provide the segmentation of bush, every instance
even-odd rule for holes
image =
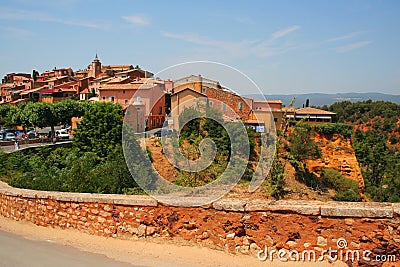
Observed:
[[[7,155],[3,155],[5,160],[1,162],[2,167],[0,171],[1,179],[15,187],[39,190],[74,192],[103,193],[110,193],[117,194],[122,193],[128,188],[135,188],[137,186],[126,165],[122,151],[121,145],[117,145],[109,154],[106,159],[102,159],[92,152],[83,152],[76,148],[59,148],[52,151],[48,148],[41,148],[15,152]]]
[[[299,127],[307,129],[311,131],[315,131],[322,134],[327,135],[340,134],[344,136],[346,138],[350,138],[353,133],[354,129],[354,126],[350,124],[340,123],[319,124],[314,124],[312,125],[304,123],[297,123],[295,127]]]
[[[296,126],[293,130],[288,139],[290,143],[289,148],[290,153],[295,159],[300,161],[313,158],[317,158],[321,157],[321,152],[316,142],[312,139],[314,132],[307,127],[300,127]]]
[[[354,126],[349,124],[339,123],[335,123],[337,124],[319,124],[313,125],[313,127],[317,132],[328,135],[339,134],[343,135],[346,138],[350,138],[353,132],[354,128]]]
[[[360,194],[359,196],[360,190],[359,185],[357,181],[348,178],[344,176],[338,171],[333,169],[328,168],[322,170],[322,182],[324,186],[334,189],[337,193],[335,198],[341,201],[360,201],[361,199]]]
[[[361,198],[359,194],[355,192],[351,189],[347,189],[346,191],[341,193],[338,193],[335,195],[335,199],[339,201],[357,202],[361,201]]]

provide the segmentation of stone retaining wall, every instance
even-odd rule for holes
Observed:
[[[104,195],[37,191],[13,188],[0,182],[0,213],[3,217],[31,222],[37,225],[61,228],[73,228],[91,234],[119,238],[159,238],[175,240],[186,240],[191,243],[236,253],[253,254],[257,255],[258,251],[265,248],[290,251],[314,250],[318,253],[331,248],[337,249],[337,240],[343,237],[348,245],[342,250],[372,251],[371,258],[375,255],[393,255],[400,261],[400,204],[382,203],[357,203],[302,201],[274,201],[235,199],[222,199],[207,206],[192,208],[166,206],[147,196]]]

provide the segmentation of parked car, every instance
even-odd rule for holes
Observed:
[[[69,125],[64,125],[64,129],[68,131],[68,132],[72,130],[72,127]]]
[[[158,137],[170,135],[170,134],[175,133],[175,130],[173,129],[163,129],[156,131],[154,134],[154,136]]]
[[[15,141],[16,137],[14,133],[9,132],[7,133],[6,134],[4,138],[4,141]]]
[[[37,138],[37,133],[34,131],[30,131],[26,133],[26,134],[28,138],[28,139],[32,139]]]
[[[65,129],[60,129],[62,130],[57,130],[56,133],[56,137],[60,140],[69,140],[69,135],[67,130]]]

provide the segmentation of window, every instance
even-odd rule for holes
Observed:
[[[104,96],[103,95],[102,100],[106,100],[106,97]]]
[[[202,87],[202,93],[206,93],[206,91],[207,91],[205,87]]]
[[[162,107],[159,107],[159,115],[162,115]]]
[[[126,105],[128,104],[128,100],[126,98],[124,102],[125,102],[125,106]]]
[[[238,104],[238,109],[241,110],[243,109],[243,104],[244,103],[240,102]]]
[[[225,112],[226,112],[226,104],[224,101],[222,104],[222,111]]]
[[[137,102],[141,102],[141,97],[139,96],[137,96]]]
[[[114,102],[114,98],[115,100],[114,96],[110,96],[108,99],[109,101]]]
[[[125,94],[125,90],[123,90],[123,94]]]
[[[213,102],[211,101],[208,102],[208,103],[211,108],[213,106]]]

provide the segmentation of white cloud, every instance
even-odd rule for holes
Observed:
[[[264,41],[245,40],[237,41],[224,41],[212,39],[211,38],[192,33],[186,34],[178,34],[167,32],[161,32],[164,37],[181,40],[199,45],[217,48],[223,53],[229,53],[230,56],[235,57],[239,57],[247,55],[252,55],[264,57],[268,57],[286,53],[299,47],[298,45],[285,43],[281,44],[276,44],[279,38],[281,38],[301,28],[299,25],[292,26],[271,34],[270,38]]]
[[[84,21],[80,20],[76,20],[70,19],[72,20],[65,20],[53,21],[56,22],[67,25],[78,26],[89,28],[91,28],[105,30],[109,29],[110,27],[108,24],[99,22]]]
[[[0,7],[0,19],[11,20],[24,20],[31,21],[46,22],[50,22],[60,24],[77,26],[89,28],[102,29],[104,30],[110,27],[107,23],[96,21],[88,21],[84,20],[72,19],[68,18],[64,19],[52,16],[45,13],[36,12],[24,10],[19,10],[3,8]]]
[[[289,27],[278,31],[272,34],[271,40],[276,40],[285,36],[295,31],[300,29],[301,27],[298,25],[294,25]]]
[[[336,52],[339,53],[343,53],[348,52],[352,50],[358,49],[368,45],[373,42],[371,41],[362,41],[358,42],[346,45],[336,48]]]
[[[137,15],[124,16],[121,18],[128,22],[134,24],[134,25],[145,26],[150,24],[150,20],[146,15],[142,15],[136,14]]]
[[[201,36],[197,34],[191,34],[193,33],[185,34],[177,34],[166,32],[162,32],[162,35],[165,37],[182,40],[188,42],[190,42],[196,44],[210,46],[216,47],[225,48],[232,45],[233,43],[221,41],[210,39],[207,37]]]
[[[355,31],[357,32],[352,32],[341,36],[328,39],[324,41],[324,43],[328,43],[341,41],[344,40],[351,39],[357,36],[358,35],[368,32],[366,31]]]

